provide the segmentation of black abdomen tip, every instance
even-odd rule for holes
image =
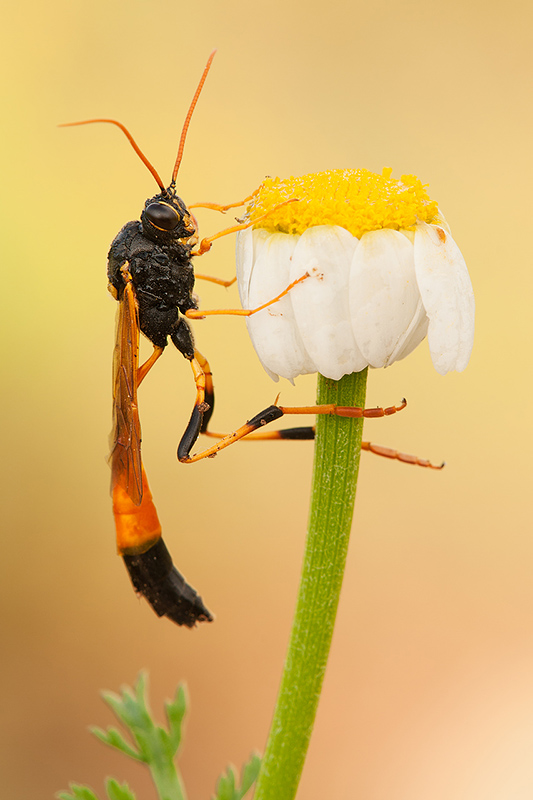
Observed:
[[[205,606],[201,598],[174,566],[169,552],[162,538],[145,553],[133,556],[122,556],[136,592],[144,596],[158,616],[166,616],[177,624],[193,628],[197,622],[212,621],[214,617]]]

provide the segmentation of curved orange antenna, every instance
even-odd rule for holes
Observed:
[[[100,118],[98,119],[92,119],[83,121],[59,124],[59,127],[65,127],[82,125],[96,123],[109,123],[118,127],[125,135],[135,151],[145,165],[151,173],[164,194],[166,194],[166,189],[157,171],[142,152],[125,126],[119,122],[113,119]]]
[[[177,174],[181,163],[184,147],[186,137],[190,121],[200,94],[208,74],[214,57],[217,51],[215,49],[209,57],[205,68],[188,111],[182,131],[177,156],[172,175],[171,183],[169,188],[174,190]]]

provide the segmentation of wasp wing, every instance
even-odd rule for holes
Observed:
[[[161,528],[141,462],[141,435],[137,401],[138,375],[139,329],[138,308],[131,277],[124,267],[122,274],[125,280],[123,295],[119,302],[113,366],[113,428],[110,440],[111,484],[119,553],[123,558],[135,590],[146,598],[158,616],[166,616],[177,624],[192,627],[198,622],[211,621],[213,617],[197,593],[176,569],[161,536]]]
[[[110,439],[111,491],[118,485],[124,490],[136,506],[141,504],[143,491],[141,453],[141,433],[137,402],[137,379],[139,344],[139,332],[138,309],[133,284],[127,276],[122,299],[119,302],[113,363],[113,427]]]

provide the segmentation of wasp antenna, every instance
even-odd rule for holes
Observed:
[[[186,137],[190,121],[196,105],[209,71],[214,57],[217,51],[215,49],[209,57],[201,78],[188,111],[183,127],[178,150],[171,181],[170,187],[172,190],[175,186],[177,174],[181,163],[184,147]]]
[[[166,189],[157,171],[142,152],[130,133],[124,125],[116,120],[104,118],[101,118],[61,124],[57,127],[63,127],[76,126],[97,123],[109,123],[118,127],[125,135],[139,157],[152,174],[161,190],[166,194]]]

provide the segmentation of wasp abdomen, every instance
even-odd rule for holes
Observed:
[[[212,621],[213,617],[203,603],[201,598],[174,566],[170,554],[161,538],[157,543],[146,552],[135,556],[123,556],[123,558],[135,590],[146,598],[158,616],[166,616],[177,624],[192,627],[199,621]]]

